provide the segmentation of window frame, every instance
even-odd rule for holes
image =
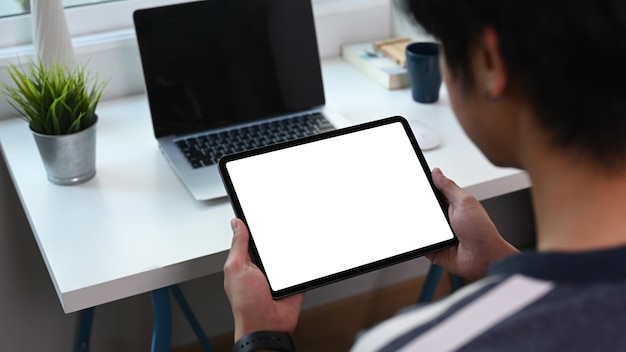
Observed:
[[[126,28],[132,27],[132,12],[137,9],[147,7],[159,6],[177,3],[188,2],[188,0],[125,0],[121,1],[112,1],[65,8],[65,12],[71,37],[77,37],[97,33],[110,32]],[[0,18],[0,33],[6,33],[10,34],[0,38],[0,48],[6,49],[12,47],[17,47],[27,45],[32,43],[32,33],[31,18],[30,13]]]
[[[142,8],[153,7],[186,2],[190,0],[124,0],[122,1],[110,1],[66,8],[65,12],[71,37],[73,38],[100,33],[113,32],[133,28],[132,13],[136,10]],[[6,34],[0,37],[0,49],[4,50],[14,47],[21,47],[32,43],[32,30],[30,13],[0,18],[0,33]],[[389,3],[389,0],[312,0],[316,15],[327,15],[353,11],[374,6],[379,6],[383,3]]]

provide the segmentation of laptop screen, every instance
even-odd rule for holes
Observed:
[[[193,133],[306,110],[324,105],[324,94],[312,10],[310,0],[208,0],[156,8],[137,10],[134,15],[135,26],[152,118],[156,137]]]

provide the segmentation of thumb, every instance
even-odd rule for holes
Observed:
[[[231,227],[233,231],[233,236],[231,246],[226,263],[225,267],[242,265],[249,257],[248,250],[249,238],[249,234],[246,225],[239,218],[235,218],[231,220]]]
[[[468,194],[453,181],[444,176],[442,172],[439,168],[435,168],[432,172],[433,181],[435,185],[442,193],[449,203],[453,204],[457,203]]]

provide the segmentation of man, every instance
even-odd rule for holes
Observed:
[[[542,0],[406,0],[401,4],[421,26],[441,41],[443,52],[441,67],[454,112],[469,137],[494,164],[525,169],[531,179],[537,238],[537,252],[520,254],[502,239],[479,203],[435,168],[432,179],[448,200],[450,221],[460,241],[458,246],[427,256],[452,273],[475,282],[440,302],[403,313],[375,327],[357,340],[353,351],[529,350],[626,350],[626,258],[626,73],[626,41],[619,39],[626,35],[626,2],[622,0],[584,0],[573,2]],[[235,339],[262,330],[291,333],[295,328],[303,299],[301,295],[273,302],[264,279],[247,254],[248,233],[241,221],[233,220],[233,245],[225,267],[225,288],[235,316]]]

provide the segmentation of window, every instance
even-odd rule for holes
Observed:
[[[132,11],[141,8],[159,6],[176,3],[188,2],[191,0],[62,0],[67,7],[65,13],[70,31],[73,38],[86,35],[132,29]],[[0,34],[0,49],[27,45],[32,42],[32,33],[30,17],[21,10],[22,2],[31,0],[0,0],[0,6],[16,9],[21,15],[2,17],[2,8],[0,8]],[[312,0],[314,4],[314,11],[317,16],[328,16],[337,17],[337,14],[352,14],[375,9],[376,15],[365,22],[376,21],[376,16],[384,16],[386,11],[379,11],[385,8],[389,9],[390,0]],[[13,49],[10,54],[14,57],[17,50]],[[0,59],[7,54],[5,50],[4,55],[0,51]],[[79,4],[89,4],[89,6],[76,6]],[[353,31],[360,31],[356,27]],[[18,52],[23,51],[17,48]]]
[[[143,90],[143,79],[137,51],[132,19],[132,13],[137,9],[191,1],[190,0],[64,0],[62,1],[89,2],[90,6],[77,6],[66,8],[65,12],[76,56],[80,60],[88,60],[91,69],[105,77],[110,77],[106,98],[110,98],[136,94]],[[321,58],[337,57],[342,43],[385,38],[391,36],[391,0],[312,0]],[[9,78],[4,64],[8,61],[13,61],[21,55],[32,53],[31,16],[23,14],[0,18],[0,81],[8,82]],[[12,109],[4,100],[0,98],[0,120],[10,115]],[[0,4],[17,2],[22,0],[0,0]]]
[[[132,12],[138,8],[158,6],[175,3],[187,2],[190,0],[62,0],[66,8],[65,13],[72,37],[132,28]],[[14,9],[13,15],[18,10],[17,15],[0,18],[0,32],[7,35],[0,36],[0,48],[4,48],[29,44],[32,40],[30,16],[24,13],[22,1],[28,2],[31,0],[0,0],[0,17],[3,15],[3,8]],[[82,4],[90,6],[77,6]]]
[[[0,3],[0,17],[4,17],[9,16],[25,14],[30,12],[30,0],[5,0]],[[64,7],[70,7],[83,5],[87,5],[95,3],[110,1],[121,1],[119,0],[62,0]]]

